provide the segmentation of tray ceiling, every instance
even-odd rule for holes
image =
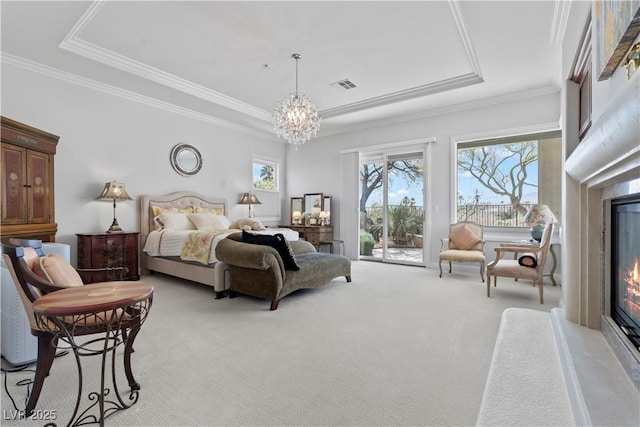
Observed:
[[[271,115],[277,103],[295,89],[295,62],[290,55],[300,53],[303,57],[299,64],[300,93],[307,95],[320,109],[323,121],[319,135],[342,132],[376,123],[394,121],[508,97],[526,96],[559,91],[560,46],[552,40],[562,26],[563,3],[532,1],[496,2],[416,1],[294,2],[196,1],[2,2],[2,61],[184,114],[271,138]],[[347,79],[356,86],[348,91],[334,83]],[[38,32],[24,32],[24,21]]]

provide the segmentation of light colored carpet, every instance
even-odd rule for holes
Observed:
[[[568,393],[563,374],[553,331],[550,314],[529,309],[509,308],[503,314],[485,390],[477,422],[478,426],[568,426],[573,424]]]
[[[147,276],[156,289],[150,315],[137,339],[133,359],[134,374],[142,386],[138,404],[107,419],[107,426],[203,426],[207,425],[254,426],[378,426],[475,425],[503,311],[511,306],[547,311],[559,304],[560,287],[545,286],[545,305],[539,305],[537,289],[523,281],[501,280],[489,299],[475,269],[438,277],[437,270],[361,261],[352,263],[352,284],[339,277],[323,288],[298,292],[283,299],[277,311],[269,312],[269,302],[248,297],[215,300],[211,288],[160,275]],[[69,355],[56,359],[37,408],[58,410],[58,425],[66,424],[75,399],[77,377],[74,359]],[[26,389],[15,384],[33,374],[9,373],[9,390],[23,409]],[[82,359],[87,387],[96,387],[99,368],[97,357]],[[16,422],[3,419],[2,425],[29,426],[45,423],[27,420]],[[3,414],[13,409],[4,389],[2,395]]]

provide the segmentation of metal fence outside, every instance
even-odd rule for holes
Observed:
[[[523,215],[521,214],[509,204],[468,204],[457,206],[457,221],[472,221],[485,226],[512,227],[522,227],[527,225],[523,223]],[[532,204],[522,204],[528,210]]]
[[[523,227],[527,225],[522,222],[523,215],[521,214],[509,204],[468,204],[457,206],[457,221],[472,221],[485,226],[508,227]],[[366,208],[366,217],[382,217],[382,206],[371,206]],[[410,216],[418,216],[424,219],[424,208],[421,206],[407,206]],[[528,210],[532,204],[521,204]],[[389,210],[396,207],[399,205],[389,205]]]

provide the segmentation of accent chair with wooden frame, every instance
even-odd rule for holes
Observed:
[[[449,273],[452,273],[452,262],[475,262],[480,264],[480,277],[484,283],[484,274],[485,262],[483,232],[484,228],[482,225],[469,221],[462,221],[451,225],[450,226],[448,238],[441,239],[441,251],[439,257],[439,265],[440,273],[439,277],[442,277],[442,260],[448,261],[449,265]],[[447,247],[445,250],[445,243]]]
[[[540,302],[543,305],[543,284],[544,267],[547,255],[550,247],[553,228],[553,223],[550,222],[545,225],[540,243],[505,243],[495,248],[496,254],[496,259],[487,266],[487,297],[490,297],[491,280],[491,276],[494,276],[494,287],[496,287],[498,276],[515,278],[516,282],[519,279],[527,279],[532,280],[534,286],[538,285]],[[508,253],[515,254],[514,259],[505,259],[504,255]],[[517,257],[519,253],[523,255]]]
[[[58,336],[49,329],[44,328],[37,320],[33,310],[34,301],[47,294],[71,287],[85,286],[79,275],[65,259],[56,254],[45,255],[42,250],[42,241],[25,239],[9,238],[2,240],[2,255],[23,303],[30,325],[32,334],[37,337],[38,347],[36,370],[32,391],[28,399],[25,411],[29,416],[35,408],[44,384],[44,380],[48,376],[56,354],[58,340]],[[131,368],[131,355],[133,351],[133,342],[141,327],[140,316],[131,316],[128,312],[123,316],[129,316],[130,320],[121,322],[120,327],[125,341],[124,358],[124,368],[128,383],[132,392],[140,389],[139,383],[135,381]],[[103,317],[93,316],[93,321],[86,320],[82,323],[74,323],[73,336],[81,336],[99,333],[103,334],[110,329]],[[51,262],[48,267],[43,261],[47,256]],[[44,279],[38,274],[43,274],[49,279]],[[86,313],[89,320],[91,313]]]

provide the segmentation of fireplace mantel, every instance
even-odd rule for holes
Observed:
[[[587,136],[576,148],[567,159],[565,166],[566,171],[572,178],[581,183],[596,181],[600,182],[609,180],[611,175],[619,175],[625,171],[640,167],[640,72],[636,72],[623,88],[609,103],[607,108],[600,117],[592,126]]]

